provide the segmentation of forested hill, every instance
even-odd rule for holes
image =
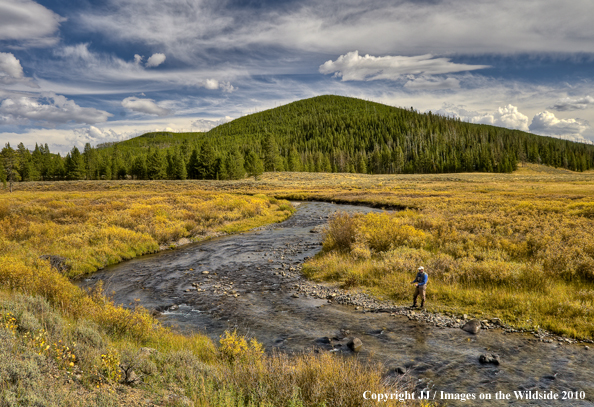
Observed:
[[[594,146],[566,141],[493,126],[472,124],[430,113],[426,114],[353,98],[337,96],[319,96],[243,117],[212,129],[208,135],[225,149],[237,144],[244,150],[255,149],[260,155],[265,156],[267,138],[273,138],[279,147],[281,156],[285,158],[284,168],[292,169],[291,158],[296,152],[306,171],[321,171],[384,173],[427,173],[480,171],[487,172],[511,172],[518,161],[524,161],[581,171],[594,167]]]
[[[75,148],[64,158],[50,154],[47,147],[38,146],[32,154],[21,145],[14,152],[14,175],[22,180],[45,179],[119,179],[126,178],[149,179],[218,179],[234,179],[267,171],[302,171],[390,173],[495,172],[512,172],[519,162],[532,162],[579,171],[594,168],[594,146],[486,125],[471,124],[429,113],[425,114],[358,99],[336,96],[319,96],[249,115],[219,126],[206,133],[150,133],[112,145],[92,147],[88,144],[82,152]],[[5,148],[2,156],[13,154]],[[4,178],[10,172],[4,165]]]

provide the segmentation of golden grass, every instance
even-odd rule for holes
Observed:
[[[0,193],[0,279],[3,289],[1,311],[16,314],[18,326],[34,326],[29,315],[18,313],[18,291],[30,302],[39,296],[47,299],[57,317],[47,311],[35,314],[43,326],[59,317],[66,321],[50,334],[65,341],[80,338],[103,338],[101,349],[82,351],[79,364],[89,370],[101,363],[99,352],[113,350],[121,360],[129,360],[142,345],[156,348],[160,352],[138,366],[147,370],[144,384],[136,390],[109,382],[96,391],[93,384],[106,370],[84,378],[81,385],[65,385],[62,380],[42,380],[42,386],[63,397],[73,391],[88,391],[80,400],[69,398],[69,405],[88,405],[89,400],[98,405],[140,405],[148,396],[159,404],[173,403],[169,397],[186,396],[197,405],[296,405],[361,405],[363,400],[345,387],[377,386],[376,392],[390,390],[389,384],[378,382],[382,367],[368,367],[328,355],[291,357],[265,354],[257,363],[247,357],[230,364],[224,350],[203,336],[185,337],[160,327],[143,309],[132,312],[114,306],[99,295],[85,295],[38,256],[52,254],[66,257],[72,277],[147,252],[185,236],[200,239],[217,231],[236,232],[285,218],[290,212],[289,205],[259,194],[285,199],[313,199],[407,209],[392,215],[368,215],[345,225],[347,246],[326,240],[324,253],[307,264],[305,271],[310,278],[337,282],[346,287],[358,287],[379,296],[406,303],[410,301],[415,270],[421,263],[431,271],[428,295],[430,309],[501,318],[519,327],[541,327],[571,336],[593,337],[594,277],[593,261],[594,172],[578,173],[528,165],[511,174],[364,175],[357,174],[265,173],[259,181],[158,181],[18,183],[13,194]],[[30,346],[21,339],[25,328],[18,328],[16,338],[4,341],[3,355],[16,355],[24,374],[36,374],[32,362],[44,364],[29,354]],[[39,388],[13,385],[0,389],[4,394],[34,394]],[[10,335],[10,329],[0,327],[1,335]],[[335,376],[340,371],[350,371],[351,375]],[[59,368],[52,362],[49,373]]]
[[[379,177],[375,186],[365,179],[360,185],[368,191],[360,194],[329,189],[324,192],[308,193],[326,200],[360,201],[377,205],[415,208],[390,214],[371,214],[354,218],[348,228],[344,216],[336,218],[326,238],[324,254],[310,261],[304,269],[308,277],[318,280],[336,281],[344,287],[361,287],[376,295],[405,304],[411,302],[412,290],[410,284],[419,265],[428,267],[430,278],[428,296],[430,309],[452,311],[486,317],[499,317],[516,326],[533,329],[539,327],[569,336],[590,339],[594,337],[594,238],[594,174],[574,174],[569,172],[535,167],[509,175],[459,174],[436,176],[414,176],[399,183],[400,177],[391,180]],[[351,236],[344,236],[345,231],[350,231]],[[338,243],[334,234],[341,235]]]
[[[95,292],[86,293],[72,284],[69,278],[89,273],[101,267],[157,250],[182,238],[201,240],[219,232],[236,233],[287,218],[294,210],[288,202],[258,194],[251,196],[203,190],[204,183],[91,183],[45,183],[19,184],[14,194],[0,193],[0,372],[0,377],[11,379],[0,383],[0,404],[64,406],[111,405],[147,405],[147,398],[154,405],[239,406],[352,406],[363,405],[362,389],[388,393],[396,388],[382,381],[382,366],[367,366],[354,359],[308,354],[293,357],[263,354],[260,344],[253,341],[248,345],[242,337],[234,336],[216,346],[204,335],[183,336],[163,327],[142,307],[132,311],[109,302],[101,293],[100,286]],[[128,367],[144,378],[141,386],[133,388],[119,383]],[[69,270],[63,273],[52,268],[43,255],[61,256]],[[142,356],[141,347],[155,348],[156,353]]]
[[[86,318],[66,318],[43,298],[3,292],[0,296],[0,369],[0,401],[1,405],[90,406],[151,406],[174,405],[213,406],[354,406],[370,405],[362,397],[365,391],[383,394],[410,389],[409,385],[384,379],[382,365],[361,363],[357,358],[346,358],[330,353],[317,354],[311,353],[289,356],[285,354],[265,354],[261,345],[253,339],[249,341],[233,332],[228,332],[222,337],[218,346],[202,336],[185,337],[171,333],[156,343],[158,351],[141,349],[139,344],[125,338],[114,339],[100,325]],[[133,387],[118,383],[132,370],[143,382]],[[393,401],[386,405],[425,406],[431,405],[416,401],[404,403]]]

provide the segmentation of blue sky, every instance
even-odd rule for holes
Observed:
[[[53,152],[65,152],[76,146],[121,140],[154,130],[199,131],[240,116],[320,94],[337,94],[459,117],[463,120],[515,128],[539,134],[587,142],[594,141],[594,13],[594,2],[588,0],[561,1],[557,0],[458,0],[370,1],[328,0],[304,1],[144,0],[62,1],[0,0],[0,143],[23,144],[47,143]]]

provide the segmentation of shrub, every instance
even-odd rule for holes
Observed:
[[[325,232],[323,247],[325,251],[333,250],[350,251],[356,239],[357,221],[359,215],[351,215],[345,212],[337,212],[330,220],[326,231]]]

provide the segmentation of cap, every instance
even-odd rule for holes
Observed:
[[[421,268],[420,266],[418,270],[423,271],[424,269],[424,268],[422,265]]]

